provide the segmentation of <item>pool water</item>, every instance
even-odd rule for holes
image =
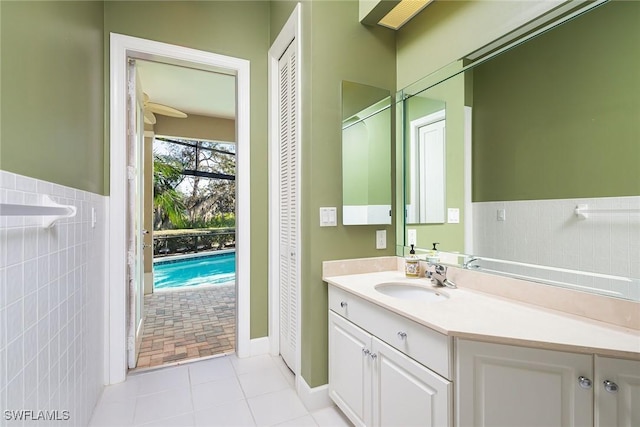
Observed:
[[[158,262],[154,264],[154,289],[160,289],[179,288],[206,285],[213,285],[231,282],[235,281],[235,252],[213,255],[163,262]]]

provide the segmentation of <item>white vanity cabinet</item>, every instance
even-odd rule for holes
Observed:
[[[452,411],[452,382],[407,355],[413,350],[420,354],[424,353],[422,346],[434,344],[433,350],[442,350],[442,339],[445,344],[443,354],[433,356],[439,365],[449,367],[448,338],[421,326],[337,289],[330,288],[329,337],[329,396],[356,426],[450,426]],[[381,339],[380,335],[386,335],[387,343]]]
[[[640,426],[640,361],[625,360],[591,355],[487,343],[458,339],[456,345],[456,423],[457,427],[508,426],[521,426],[568,427],[572,426],[625,427]]]
[[[592,355],[587,355],[470,341],[459,339],[456,343],[457,358],[456,363],[456,390],[457,426],[511,426],[541,426],[548,427],[593,426],[593,420]]]
[[[595,427],[635,427],[640,426],[640,361],[627,360],[605,357],[595,356],[595,372],[594,389],[596,406],[595,415]]]

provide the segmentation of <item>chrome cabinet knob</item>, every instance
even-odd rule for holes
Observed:
[[[347,307],[347,303],[346,301],[342,301],[341,303],[340,301],[340,305],[342,308],[346,308]]]
[[[579,386],[582,388],[586,389],[590,389],[592,385],[592,381],[589,379],[583,376],[580,376],[578,379]]]
[[[370,356],[372,360],[375,360],[377,358],[377,354],[375,353],[371,353]]]
[[[404,340],[407,336],[406,332],[400,331],[397,334],[398,338],[402,340]]]
[[[370,350],[366,349],[367,348],[363,348],[362,351],[362,352],[365,357],[370,354]]]
[[[612,393],[617,393],[618,389],[618,385],[614,382],[609,380],[605,380],[603,384],[606,391]]]

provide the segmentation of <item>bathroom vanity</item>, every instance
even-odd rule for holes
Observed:
[[[329,396],[356,426],[422,425],[429,426],[487,426],[498,425],[521,426],[640,426],[640,402],[634,402],[640,391],[640,331],[520,302],[470,289],[459,283],[457,289],[434,289],[425,278],[407,280],[399,269],[386,270],[379,264],[369,272],[358,267],[353,274],[344,273],[350,269],[335,261],[325,264],[325,280],[329,285]],[[393,286],[410,291],[393,292]]]

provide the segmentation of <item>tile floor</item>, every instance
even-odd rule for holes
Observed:
[[[235,283],[219,285],[189,290],[175,290],[157,291],[150,295],[146,295],[144,301],[145,316],[142,340],[137,363],[137,368],[145,368],[197,358],[233,352],[235,348]]]
[[[267,355],[240,359],[234,354],[175,366],[131,374],[124,383],[106,387],[102,396],[95,409],[90,427],[169,426],[274,426],[286,427],[327,426],[347,427],[352,425],[337,408],[331,407],[312,412],[307,411],[295,392],[293,386],[293,376],[281,359]]]

